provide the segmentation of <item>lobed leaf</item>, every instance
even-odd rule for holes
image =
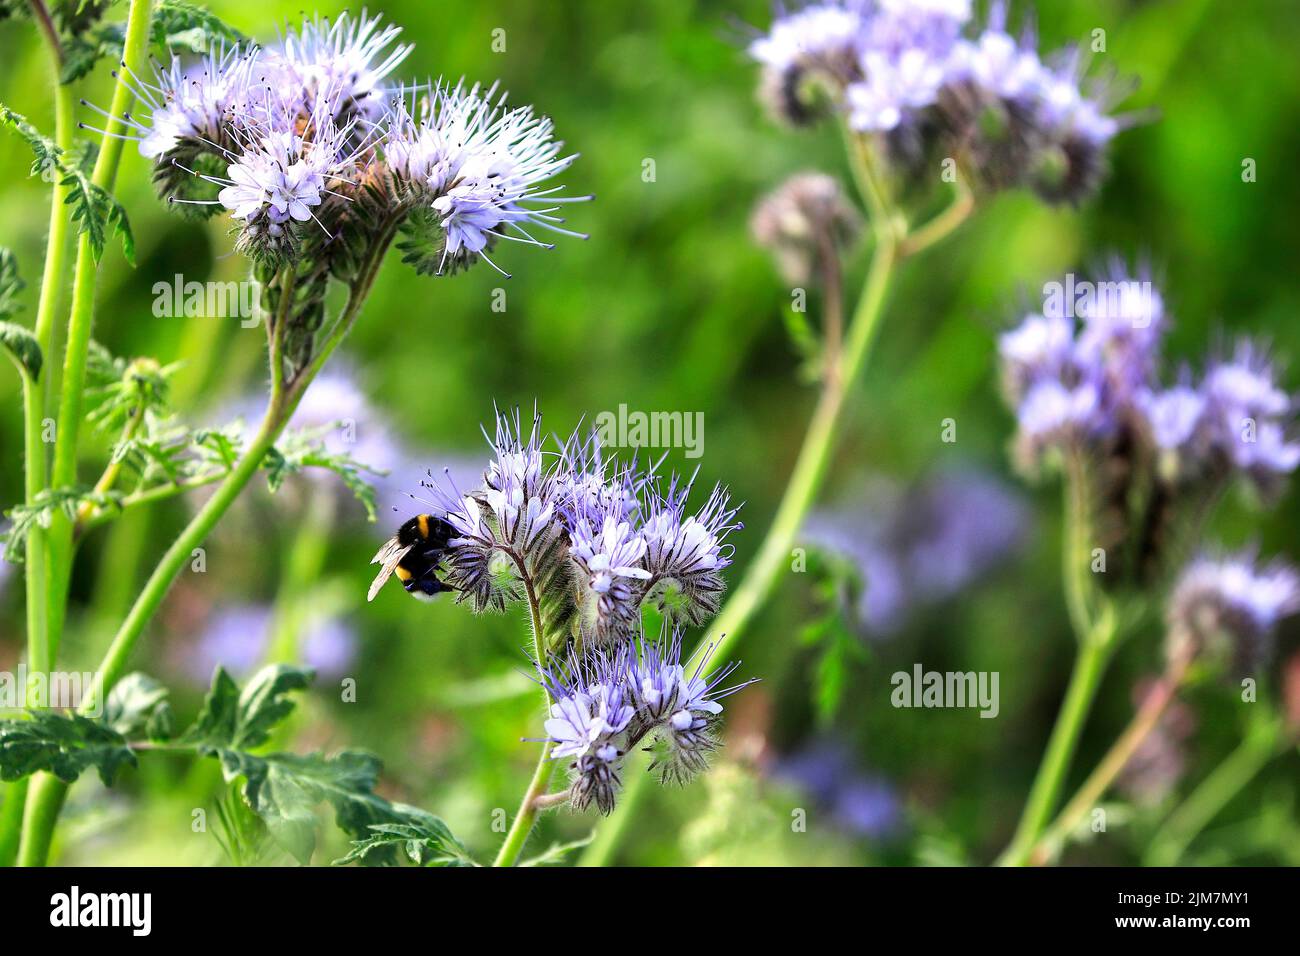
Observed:
[[[135,766],[137,761],[124,736],[110,726],[77,714],[66,715],[51,711],[32,711],[28,719],[0,721],[0,780],[13,781],[40,771],[51,772],[64,782],[73,783],[85,770],[94,768],[105,785],[111,785],[122,766]]]

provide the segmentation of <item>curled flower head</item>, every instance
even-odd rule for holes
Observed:
[[[706,766],[709,755],[719,746],[715,729],[723,708],[721,700],[752,682],[722,687],[737,665],[729,665],[710,672],[711,646],[695,661],[682,661],[682,632],[672,630],[653,640],[640,633],[637,640],[614,648],[591,651],[563,665],[539,668],[540,680],[552,701],[545,727],[553,759],[567,760],[572,780],[569,797],[575,809],[582,811],[594,803],[603,814],[612,811],[621,781],[621,763],[626,754],[648,738],[656,759],[650,769],[659,771],[662,781],[683,783]]]
[[[565,221],[554,214],[562,204],[591,197],[558,197],[559,187],[542,187],[544,183],[569,166],[577,156],[560,154],[564,145],[554,138],[551,121],[527,107],[508,108],[495,89],[466,88],[462,83],[453,88],[435,87],[430,95],[421,96],[419,90],[408,90],[398,97],[388,116],[383,148],[396,196],[412,210],[405,224],[404,253],[420,272],[439,274],[454,271],[482,258],[501,271],[487,255],[499,240],[518,241],[551,249],[552,244],[535,239],[529,228],[586,238],[558,225]]]
[[[584,810],[594,803],[601,812],[607,814],[612,811],[621,781],[618,772],[627,744],[624,732],[634,717],[634,708],[626,701],[626,682],[620,657],[593,655],[568,668],[543,670],[542,681],[552,701],[545,727],[552,745],[551,758],[568,760],[573,779],[571,801],[576,810]]]
[[[201,177],[222,186],[217,199],[240,225],[237,248],[256,259],[277,260],[298,253],[305,233],[330,239],[333,216],[326,213],[327,206],[339,206],[349,200],[339,191],[347,186],[355,170],[358,149],[353,144],[353,121],[342,127],[335,122],[333,102],[320,98],[302,118],[283,116],[279,107],[269,107],[267,118],[237,136],[245,144],[240,152],[231,154],[226,177],[206,176]]]
[[[1230,357],[1216,360],[1207,372],[1202,388],[1206,405],[1204,421],[1211,443],[1232,465],[1246,473],[1266,495],[1275,494],[1281,478],[1293,472],[1300,463],[1300,444],[1287,438],[1293,421],[1295,405],[1292,397],[1277,385],[1277,370],[1261,344],[1243,338],[1237,342]]]
[[[725,586],[720,573],[732,563],[733,548],[725,540],[730,532],[743,526],[735,520],[738,509],[731,506],[728,491],[716,485],[703,505],[693,513],[686,511],[692,484],[678,485],[674,478],[663,495],[653,493],[643,532],[646,543],[645,565],[655,585],[651,594],[661,611],[671,619],[698,625],[717,614]]]
[[[549,248],[533,231],[586,237],[562,227],[561,204],[591,198],[558,196],[559,187],[544,184],[574,161],[555,137],[551,122],[526,106],[508,107],[495,87],[399,84],[390,78],[413,48],[397,42],[401,29],[365,14],[307,19],[275,46],[223,46],[193,65],[176,58],[150,78],[128,77],[143,105],[141,117],[121,117],[144,154],[155,161],[155,179],[161,195],[185,209],[208,215],[226,208],[237,222],[239,250],[272,267],[294,259],[304,272],[350,281],[357,263],[400,233],[404,258],[425,274],[446,274],[484,260],[500,271],[491,254],[501,239]]]
[[[811,4],[777,18],[768,33],[753,40],[749,46],[749,54],[764,67],[760,95],[774,117],[797,126],[809,124],[818,114],[817,91],[808,88],[819,81],[833,88],[840,87],[855,76],[865,21],[865,3],[860,0],[829,0]]]
[[[275,81],[308,101],[324,95],[335,107],[336,115],[344,119],[357,117],[372,122],[378,121],[387,108],[391,92],[384,84],[391,73],[403,62],[413,49],[412,45],[395,43],[402,29],[392,24],[381,25],[382,16],[369,17],[364,9],[358,18],[345,11],[334,21],[319,16],[304,20],[298,31],[288,31],[281,45],[268,51],[267,64]]]
[[[758,203],[750,220],[751,232],[758,243],[772,251],[784,280],[795,286],[825,280],[827,269],[835,266],[834,256],[854,241],[861,229],[861,219],[855,208],[844,196],[836,178],[815,171],[794,174]]]
[[[1260,565],[1252,551],[1224,558],[1201,557],[1190,563],[1180,576],[1166,610],[1168,627],[1166,651],[1171,659],[1205,656],[1215,660],[1229,661],[1238,674],[1249,674],[1264,663],[1271,648],[1272,635],[1279,621],[1300,611],[1300,576],[1293,567],[1279,561]]]
[[[749,44],[750,55],[764,66],[761,92],[777,115],[799,124],[811,121],[827,101],[845,114],[849,126],[878,144],[893,163],[911,174],[928,167],[933,157],[955,157],[970,182],[987,190],[1028,187],[1050,202],[1078,202],[1092,192],[1102,176],[1108,142],[1131,121],[1111,114],[1111,108],[1129,89],[1106,78],[1088,78],[1085,59],[1073,48],[1046,59],[1040,58],[1032,30],[1015,37],[1007,29],[1006,4],[994,1],[982,28],[972,27],[972,4],[964,0],[880,0],[857,3],[845,1],[813,4],[778,16],[767,34]]]
[[[716,614],[724,588],[722,574],[732,561],[732,548],[724,539],[739,526],[727,489],[718,485],[695,511],[689,506],[694,483],[631,463],[619,464],[601,452],[597,430],[584,439],[578,433],[548,452],[538,416],[526,433],[517,413],[498,415],[492,458],[479,487],[466,491],[434,481],[424,483],[433,493],[434,514],[454,531],[445,551],[440,552],[444,582],[478,610],[502,608],[531,590],[547,611],[549,622],[565,630],[550,634],[551,641],[579,640],[586,646],[605,646],[625,641],[639,626],[642,608],[649,600],[672,620],[699,624]]]

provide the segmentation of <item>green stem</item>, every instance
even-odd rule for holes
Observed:
[[[975,208],[975,198],[967,187],[959,181],[956,185],[954,198],[950,205],[928,222],[912,230],[900,247],[900,257],[905,258],[918,254],[941,241],[954,231],[968,218]]]
[[[135,644],[184,566],[263,464],[263,460],[293,414],[316,373],[351,328],[371,288],[392,235],[391,229],[375,244],[352,287],[348,302],[325,348],[309,368],[284,387],[272,393],[262,425],[236,466],[228,473],[211,498],[190,521],[157,565],[115,636],[97,670],[95,681],[82,703],[82,712],[93,711],[122,675]],[[24,819],[20,865],[44,865],[67,785],[47,774],[38,774]],[[268,357],[273,368],[284,359],[282,355],[275,351]]]
[[[1058,799],[1075,750],[1110,655],[1109,643],[1087,641],[1079,649],[1065,697],[1012,842],[998,861],[1000,865],[1024,865],[1037,838],[1049,821]]]
[[[788,564],[797,535],[820,490],[833,447],[846,396],[865,365],[880,322],[888,288],[898,260],[897,251],[899,240],[894,219],[882,210],[875,219],[876,244],[866,282],[852,318],[837,367],[825,377],[823,389],[788,484],[760,551],[702,640],[704,645],[716,645],[713,667],[725,665],[752,618],[771,594],[780,570]],[[647,773],[628,774],[629,782],[616,809],[581,856],[580,866],[603,866],[609,861],[646,786]],[[863,173],[863,184],[871,180]]]
[[[1143,701],[1133,719],[1059,815],[1042,833],[1019,862],[1040,865],[1053,861],[1060,853],[1066,839],[1086,813],[1095,806],[1157,724],[1176,696],[1182,684],[1189,662],[1185,657],[1172,661],[1163,675]]]
[[[5,785],[3,795],[3,805],[0,805],[0,867],[12,867],[17,859],[23,816],[28,789],[29,780],[24,778]]]
[[[68,189],[55,182],[51,199],[47,242],[34,333],[46,363],[52,354],[54,319],[66,272],[68,215],[65,201]],[[44,528],[32,528],[25,543],[25,586],[28,666],[33,674],[48,672],[50,666],[45,594],[47,575],[47,538]],[[45,412],[51,374],[47,365],[43,382],[22,377],[25,439],[25,501],[30,506],[47,484],[47,452],[43,438]],[[60,82],[64,54],[46,8],[37,0],[31,0],[33,14],[51,55],[55,120],[54,141],[65,152],[72,146],[73,102],[71,89]],[[24,782],[5,785],[5,807],[0,816],[0,866],[10,866],[15,861],[23,808],[28,788]]]
[[[75,486],[79,430],[84,414],[84,387],[89,345],[93,330],[97,266],[88,235],[83,233],[78,242],[68,334],[65,350],[52,472],[50,476],[51,488]],[[94,184],[111,193],[125,141],[120,136],[126,130],[122,118],[132,106],[133,96],[127,78],[129,72],[141,69],[147,49],[152,0],[130,0],[124,45],[123,62],[115,85],[106,128],[91,177]],[[73,552],[73,522],[68,516],[56,512],[48,533],[49,573],[45,596],[49,661],[56,661],[62,635]]]
[[[550,744],[544,744],[535,771],[522,799],[519,809],[493,863],[493,867],[507,867],[514,866],[531,832],[539,810],[537,800],[545,794],[554,771],[555,762],[550,756]],[[534,644],[534,652],[539,668],[544,667],[547,659],[546,642],[541,619],[540,606],[531,577],[525,567],[524,562],[516,557],[515,561],[525,584]],[[546,706],[551,704],[549,692],[543,685],[543,693]]]
[[[1280,722],[1272,717],[1253,721],[1246,735],[1226,759],[1216,767],[1170,815],[1152,839],[1144,862],[1149,866],[1177,866],[1192,842],[1205,828],[1281,751],[1294,742],[1283,734]]]
[[[1084,464],[1078,455],[1067,453],[1063,483],[1064,521],[1062,556],[1063,590],[1071,624],[1079,646],[1065,697],[1012,841],[997,862],[1001,865],[1024,865],[1038,837],[1051,819],[1074,753],[1116,641],[1117,629],[1113,607],[1104,602],[1096,614],[1092,608],[1095,596],[1090,567],[1092,534],[1090,497]]]

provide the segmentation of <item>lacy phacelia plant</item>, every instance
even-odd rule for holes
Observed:
[[[708,650],[694,664],[682,660],[682,627],[703,624],[717,613],[724,590],[722,573],[733,561],[728,535],[740,527],[726,489],[717,485],[697,508],[688,507],[694,481],[656,474],[656,468],[617,463],[603,455],[596,436],[577,433],[548,453],[539,416],[526,429],[518,414],[497,416],[492,459],[479,487],[464,491],[450,482],[424,481],[436,511],[421,518],[443,528],[416,546],[435,580],[407,576],[406,589],[432,594],[448,590],[478,611],[500,610],[515,602],[527,603],[534,630],[535,663],[548,698],[550,759],[567,760],[575,780],[565,795],[580,810],[594,803],[605,814],[613,810],[623,756],[649,736],[662,779],[681,782],[702,768],[717,743],[712,727],[723,707],[717,700],[739,688],[718,689],[735,665],[710,671]],[[652,606],[666,621],[671,633],[655,641],[642,635],[642,611]],[[535,797],[525,801],[523,837],[538,806]],[[405,559],[389,543],[375,560]]]
[[[1059,460],[1081,470],[1093,505],[1099,509],[1099,545],[1127,550],[1128,570],[1141,576],[1158,568],[1161,554],[1187,541],[1168,540],[1175,531],[1187,539],[1234,476],[1241,476],[1267,500],[1276,496],[1284,478],[1300,464],[1300,445],[1286,437],[1294,415],[1294,400],[1277,385],[1275,370],[1259,343],[1239,340],[1227,355],[1211,356],[1199,381],[1184,367],[1171,385],[1157,377],[1162,342],[1170,321],[1163,298],[1150,280],[1114,266],[1108,279],[1094,284],[1056,283],[1054,289],[1084,289],[1068,309],[1051,294],[1044,314],[1031,314],[999,340],[1004,390],[1017,415],[1016,455],[1021,466],[1034,473]]]
[[[188,68],[177,58],[150,78],[130,77],[148,115],[128,118],[143,154],[156,160],[155,179],[164,198],[210,213],[226,210],[237,223],[239,248],[271,268],[297,257],[346,277],[349,263],[400,227],[407,235],[403,249],[420,272],[442,275],[484,259],[499,239],[512,239],[543,247],[523,225],[574,235],[556,224],[557,188],[540,189],[539,184],[566,168],[575,157],[562,156],[550,123],[527,107],[509,108],[494,87],[390,84],[387,79],[413,48],[395,43],[401,29],[344,13],[337,21],[309,20],[275,47],[224,48]]]
[[[425,483],[450,531],[442,559],[442,583],[479,610],[498,609],[528,596],[525,584],[533,588],[544,614],[545,635],[555,649],[572,640],[582,648],[605,647],[628,638],[639,626],[642,605],[650,604],[675,623],[699,625],[717,612],[724,586],[721,574],[731,563],[733,549],[725,540],[739,525],[726,488],[716,486],[696,511],[687,510],[693,483],[630,464],[620,465],[603,456],[595,435],[584,439],[575,434],[554,453],[544,452],[539,418],[525,431],[518,416],[499,416],[497,421],[493,457],[478,488],[467,491],[432,481]]]
[[[754,681],[725,688],[720,686],[739,664],[731,664],[709,673],[710,647],[695,661],[682,661],[682,632],[676,630],[653,641],[646,636],[582,656],[568,664],[540,668],[540,680],[552,701],[545,725],[553,759],[567,761],[572,780],[568,793],[573,808],[583,810],[594,804],[604,814],[613,810],[621,781],[620,766],[626,754],[648,738],[654,758],[649,770],[658,770],[663,782],[684,783],[707,768],[709,755],[719,746],[714,730],[723,708],[720,700]]]
[[[1237,675],[1255,675],[1269,658],[1274,630],[1279,621],[1300,611],[1300,577],[1294,568],[1279,560],[1260,566],[1252,552],[1226,557],[1202,556],[1192,561],[1180,574],[1168,604],[1166,654],[1171,660],[1205,657],[1212,663],[1225,664]]]
[[[1065,481],[1063,585],[1078,652],[1071,685],[1014,838],[1001,860],[1015,865],[1054,859],[1083,815],[1098,802],[1200,664],[1230,664],[1239,674],[1255,674],[1263,662],[1275,622],[1300,608],[1300,580],[1288,566],[1256,567],[1250,555],[1225,560],[1199,558],[1182,572],[1167,603],[1166,667],[1126,730],[1070,802],[1048,823],[1092,696],[1115,648],[1148,608],[1150,593],[1200,540],[1202,530],[1225,489],[1237,478],[1264,500],[1274,500],[1300,461],[1300,444],[1290,439],[1296,403],[1278,384],[1276,371],[1261,345],[1243,338],[1225,353],[1212,354],[1200,378],[1184,366],[1171,383],[1160,380],[1161,347],[1171,321],[1164,298],[1145,273],[1136,275],[1116,262],[1102,282],[1076,281],[1072,275],[1044,287],[1044,307],[999,339],[1004,391],[1017,416],[1016,457],[1031,474],[1059,466]]]
[[[1078,49],[1067,49],[1046,60],[1039,57],[1031,30],[1016,38],[1007,31],[1004,3],[995,2],[983,27],[973,28],[971,0],[832,0],[809,4],[777,18],[769,32],[750,43],[749,53],[765,67],[761,93],[776,116],[796,124],[807,124],[829,108],[843,112],[854,131],[883,135],[895,166],[913,172],[947,157],[955,158],[970,181],[991,190],[1027,185],[1050,202],[1077,202],[1095,189],[1103,169],[1107,144],[1127,121],[1109,114],[1110,107],[1127,89],[1108,82],[1085,80],[1085,61]]]
[[[375,500],[358,461],[325,447],[323,429],[283,436],[306,392],[357,320],[394,241],[421,273],[444,274],[492,259],[501,239],[547,248],[533,229],[569,234],[554,213],[563,200],[546,181],[570,164],[549,123],[527,107],[509,107],[495,88],[435,83],[402,86],[391,77],[412,48],[398,43],[399,29],[367,15],[308,19],[273,46],[254,45],[199,6],[130,0],[126,23],[100,23],[109,4],[83,4],[85,15],[40,30],[56,65],[56,137],[45,137],[24,117],[0,106],[0,122],[32,146],[37,171],[54,187],[45,279],[47,292],[64,284],[62,253],[71,224],[80,231],[67,334],[53,334],[58,296],[43,295],[34,333],[6,328],[2,344],[17,357],[24,378],[26,498],[5,535],[8,554],[28,559],[28,656],[35,674],[54,667],[65,621],[76,545],[88,530],[125,512],[210,484],[215,490],[166,550],[117,629],[77,714],[43,721],[0,721],[0,733],[30,744],[0,747],[0,779],[36,775],[30,788],[5,797],[0,824],[0,862],[46,863],[68,782],[97,761],[105,780],[135,753],[125,731],[91,721],[119,689],[139,692],[140,682],[123,681],[127,661],[174,582],[252,479],[265,474],[272,491],[306,467],[332,469],[370,510]],[[134,247],[124,207],[111,195],[125,140],[154,162],[154,186],[174,208],[195,215],[229,214],[237,250],[251,259],[268,343],[269,393],[260,427],[247,438],[236,428],[192,429],[179,422],[164,400],[165,370],[153,359],[115,360],[93,343],[96,267],[113,232],[130,259]],[[324,790],[361,808],[355,813],[338,805],[340,823],[363,842],[377,839],[368,826],[385,821],[420,827],[446,850],[439,820],[390,806],[372,793],[378,762],[350,753],[337,761],[315,756],[275,770],[295,779],[282,788],[262,787],[267,771],[243,765],[246,802],[274,829],[286,817],[297,821],[285,836],[300,859],[311,857],[303,823]],[[587,577],[572,576],[596,636],[625,631],[636,595],[622,580],[651,547],[644,535],[635,555],[598,525],[589,529],[573,517],[573,555]],[[539,496],[526,465],[502,459],[480,522],[525,558],[525,571],[546,563],[537,547],[561,541],[549,515],[530,509]],[[72,143],[70,82],[117,43],[122,53],[98,151]],[[686,592],[685,619],[709,605],[710,576],[686,551],[707,549],[685,520],[665,533],[680,533],[682,552],[671,577],[648,568],[640,586],[667,604],[674,586]],[[82,424],[119,431],[112,459],[93,486],[79,472]],[[51,462],[40,446],[52,392],[37,381],[42,365],[62,368]],[[154,43],[204,54],[146,68],[147,49]],[[6,249],[0,251],[0,318],[18,279]],[[263,673],[264,685],[306,684],[304,670],[276,669]],[[220,671],[213,685],[214,708],[240,699]],[[62,757],[64,746],[98,755],[73,767]],[[344,286],[347,298],[338,311],[326,307],[332,284]],[[505,600],[486,580],[476,585],[490,604]],[[96,385],[97,365],[109,372],[106,393]],[[113,741],[115,748],[87,747],[89,738]],[[275,805],[291,795],[300,806]],[[576,507],[559,496],[552,507]]]

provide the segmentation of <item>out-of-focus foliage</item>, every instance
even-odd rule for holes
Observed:
[[[418,44],[403,73],[493,81],[550,116],[578,159],[563,181],[595,202],[565,208],[570,225],[593,236],[546,252],[513,244],[499,253],[512,280],[483,267],[448,279],[418,276],[392,253],[345,354],[370,410],[351,422],[358,440],[404,449],[390,484],[418,494],[423,468],[462,470],[485,456],[480,427],[494,407],[540,402],[557,431],[617,406],[704,413],[703,457],[670,452],[670,463],[728,483],[745,506],[732,585],[756,550],[784,485],[814,399],[786,330],[791,295],[747,233],[752,202],[791,172],[809,167],[847,175],[833,128],[795,134],[774,128],[755,101],[756,71],[741,52],[747,24],[767,24],[767,2],[384,2],[377,7]],[[1016,316],[1043,280],[1116,251],[1155,262],[1173,318],[1168,354],[1193,363],[1228,332],[1264,332],[1282,356],[1300,357],[1300,286],[1294,280],[1300,186],[1292,161],[1300,144],[1300,11],[1288,0],[1046,0],[1035,6],[1046,46],[1105,31],[1103,62],[1142,82],[1130,105],[1152,115],[1116,140],[1111,173],[1097,200],[1081,210],[1047,210],[1025,196],[1002,197],[940,251],[905,265],[864,381],[858,383],[823,500],[851,509],[879,476],[907,485],[948,466],[976,467],[1017,487],[1005,449],[1014,424],[998,399],[993,334]],[[790,572],[744,642],[742,677],[765,677],[729,708],[727,746],[716,772],[680,791],[655,792],[625,833],[618,860],[641,863],[948,863],[989,861],[1009,836],[1061,697],[1072,647],[1058,582],[1058,493],[1025,488],[1037,521],[1026,548],[958,595],[919,610],[866,654],[847,653],[824,577]],[[437,813],[478,860],[491,857],[528,778],[540,731],[536,687],[523,675],[526,622],[515,615],[475,618],[446,600],[420,605],[392,585],[367,606],[368,560],[401,517],[384,509],[402,498],[382,491],[378,526],[350,494],[290,472],[274,499],[258,483],[207,543],[201,570],[184,573],[131,663],[177,686],[175,709],[195,713],[204,693],[186,667],[228,608],[256,603],[273,608],[260,659],[297,660],[310,624],[324,614],[352,648],[342,668],[316,684],[276,733],[276,748],[301,752],[366,748],[384,759],[378,794]],[[233,318],[157,317],[155,283],[244,279],[222,216],[205,223],[173,215],[152,196],[147,163],[127,145],[117,195],[135,238],[135,268],[105,244],[94,334],[114,354],[183,363],[170,381],[171,402],[189,421],[219,426],[265,388],[264,333]],[[256,825],[240,818],[214,762],[154,754],[108,790],[87,773],[70,794],[66,863],[258,862]],[[89,670],[195,497],[129,515],[88,535],[77,567],[63,666]],[[1072,851],[1079,860],[1135,863],[1162,812],[1238,745],[1249,707],[1276,706],[1271,683],[1255,705],[1208,685],[1190,697],[1198,717],[1183,778],[1162,804],[1113,815],[1111,830]],[[1296,826],[1295,752],[1270,765],[1223,813],[1184,862],[1279,862]],[[34,315],[50,196],[25,142],[9,133],[0,138],[0,244],[14,251],[28,285],[11,296]],[[890,675],[922,662],[927,670],[999,671],[1001,713],[985,721],[972,710],[896,710]],[[0,99],[44,134],[52,130],[47,59],[27,18],[0,21]],[[1075,783],[1128,719],[1132,686],[1159,665],[1154,624],[1122,647],[1080,747]],[[1214,534],[1232,544],[1256,536],[1266,553],[1293,550],[1300,498],[1292,492],[1265,523],[1247,500],[1229,499]],[[7,508],[22,497],[20,400],[16,375],[0,375],[0,497]],[[829,733],[853,764],[826,790],[775,772],[781,760]],[[268,36],[302,4],[214,2],[210,9],[242,33]],[[0,668],[13,670],[22,652],[21,568],[0,589]],[[418,863],[460,857],[459,842],[399,827],[372,839]],[[524,856],[586,837],[594,821],[562,812],[546,819]],[[89,68],[84,96],[107,102],[111,56]],[[316,863],[362,852],[326,830]],[[115,436],[105,435],[87,478],[107,461]],[[940,441],[945,418],[957,421],[957,442]],[[864,262],[852,262],[848,284],[860,284]],[[1295,650],[1295,631],[1282,633],[1282,654]],[[898,810],[884,827],[883,792]]]

